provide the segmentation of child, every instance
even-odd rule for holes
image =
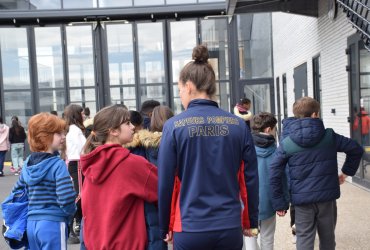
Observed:
[[[82,168],[82,172],[85,177],[82,189],[82,207],[84,219],[83,234],[86,248],[90,250],[99,249],[119,249],[126,250],[137,249],[144,250],[147,245],[147,237],[144,213],[144,201],[151,202],[157,202],[157,187],[158,181],[157,168],[141,157],[132,154],[122,146],[132,140],[134,132],[134,127],[130,122],[130,112],[120,105],[113,105],[105,108],[98,112],[94,118],[93,129],[87,141],[83,151],[85,155],[81,156],[80,164]]]
[[[30,249],[67,249],[66,245],[67,241],[67,228],[68,224],[76,210],[75,202],[76,193],[74,192],[72,183],[64,161],[52,154],[59,149],[65,138],[65,122],[52,114],[45,113],[41,113],[34,116],[29,120],[28,127],[28,141],[32,154],[24,161],[24,166],[18,181],[13,189],[13,193],[26,187],[29,200],[27,226],[27,233]]]
[[[143,128],[145,129],[149,129],[151,121],[151,118],[153,110],[155,107],[160,105],[160,102],[159,102],[155,100],[148,100],[144,102],[143,101],[140,112],[143,118]]]
[[[284,139],[278,148],[270,168],[270,183],[272,191],[272,205],[278,215],[283,216],[288,208],[283,193],[282,178],[286,164],[288,163],[289,169],[291,202],[295,207],[295,223],[297,239],[297,249],[314,249],[315,234],[317,230],[320,241],[320,249],[335,249],[335,229],[337,218],[336,200],[340,197],[340,186],[347,176],[353,176],[357,171],[363,152],[362,147],[355,141],[337,134],[331,129],[325,129],[323,122],[319,118],[320,104],[311,97],[303,97],[294,103],[293,112],[296,119],[291,121],[288,137]],[[342,168],[342,174],[338,175],[337,152],[344,152],[347,156]]]
[[[261,112],[253,117],[252,124],[252,133],[257,155],[259,179],[259,213],[258,217],[260,230],[260,246],[262,250],[272,250],[274,245],[274,236],[276,224],[276,217],[271,202],[271,194],[269,180],[270,163],[273,157],[273,155],[276,149],[276,140],[275,142],[277,120],[271,113]],[[286,179],[285,181],[285,185],[287,188]],[[254,238],[255,242],[256,238]]]
[[[24,129],[20,124],[18,120],[18,118],[14,119],[12,119],[12,126],[9,131],[9,139],[11,146],[12,170],[15,174],[15,175],[19,175],[20,172],[23,165],[24,147],[24,142],[26,139],[26,134]]]
[[[9,135],[9,128],[5,123],[4,125],[3,120],[1,116],[0,118],[0,177],[4,176],[4,172],[3,172],[5,157],[7,152],[10,148]]]
[[[129,149],[131,153],[141,156],[145,158],[146,158],[146,153],[145,148],[141,145],[140,136],[141,133],[149,133],[148,130],[144,130],[143,127],[143,118],[139,112],[135,111],[129,111],[130,113],[130,120],[132,124],[133,124],[135,128],[134,130],[135,134],[134,134],[132,142],[129,143],[124,146]]]
[[[74,188],[77,194],[79,194],[78,167],[78,163],[82,149],[86,141],[85,134],[84,136],[85,128],[83,122],[83,108],[80,106],[75,104],[71,104],[66,107],[64,112],[65,116],[65,120],[67,125],[66,145],[66,155],[68,162],[68,170],[73,180]],[[73,226],[73,220],[70,226],[70,233],[68,243],[72,244],[76,244],[80,243],[76,234],[78,234],[80,230],[80,226],[82,217],[82,213],[80,200],[78,196],[77,206],[77,210],[74,217],[76,224],[74,229]]]
[[[239,117],[245,120],[245,121],[249,128],[250,126],[250,121],[252,118],[253,117],[251,112],[249,110],[251,105],[251,101],[250,100],[246,98],[242,98],[236,105],[234,108],[234,114]]]

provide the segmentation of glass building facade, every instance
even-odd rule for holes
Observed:
[[[208,17],[168,18],[140,20],[128,20],[72,22],[66,18],[58,23],[44,25],[24,24],[15,26],[5,25],[0,26],[0,94],[1,114],[9,124],[12,115],[18,115],[22,123],[26,125],[31,115],[40,112],[48,112],[56,110],[60,116],[67,104],[74,103],[90,108],[92,113],[109,104],[124,104],[130,109],[135,110],[140,108],[140,104],[146,100],[153,99],[171,107],[177,114],[182,110],[177,84],[180,71],[184,65],[190,61],[193,47],[202,43],[207,44],[210,54],[210,62],[216,73],[217,87],[216,100],[223,109],[230,110],[239,98],[246,96],[253,100],[254,111],[273,109],[273,97],[271,27],[271,13],[266,13],[237,15],[232,20],[226,17]],[[72,1],[68,0],[17,0],[9,0],[0,2],[0,13],[9,11],[29,13],[51,9],[80,8],[86,16],[92,8],[133,8],[137,6],[148,5],[148,1],[134,0],[125,1],[99,0]],[[210,2],[225,2],[223,1],[189,0],[151,0],[150,5],[206,5]]]

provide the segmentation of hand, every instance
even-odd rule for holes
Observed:
[[[339,180],[339,184],[342,185],[345,181],[345,180],[347,177],[347,175],[342,173],[343,174],[341,174],[338,176]]]
[[[243,231],[243,235],[249,237],[256,237],[258,236],[259,230],[256,228],[251,228],[249,229],[244,229]]]
[[[172,243],[173,239],[173,232],[171,231],[169,231],[167,235],[166,233],[166,238],[163,240],[168,243]]]
[[[281,217],[284,217],[287,212],[286,210],[278,210],[280,211],[276,211],[277,215]]]

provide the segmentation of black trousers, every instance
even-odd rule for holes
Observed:
[[[69,173],[73,180],[74,189],[77,195],[79,193],[79,189],[78,174],[78,161],[70,161],[68,164],[68,169]],[[82,219],[81,201],[78,201],[76,205],[77,206],[77,210],[74,217],[77,223],[80,223]]]

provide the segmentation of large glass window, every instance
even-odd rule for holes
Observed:
[[[65,100],[65,91],[63,90],[40,90],[39,92],[40,112],[49,112],[53,110],[58,112],[58,114],[61,118],[63,112],[66,105]]]
[[[0,1],[0,10],[4,10],[11,9],[11,10],[16,9],[21,10],[25,10],[29,9],[29,2],[26,0],[14,0],[10,1]]]
[[[259,14],[246,14],[237,16],[238,32],[239,53],[240,67],[240,79],[244,79],[267,78],[272,77],[272,50],[271,13],[261,13]]]
[[[5,115],[5,122],[9,125],[11,125],[11,117],[14,116],[18,116],[19,119],[22,124],[26,127],[29,119],[33,115],[31,91],[29,90],[27,91],[5,91],[4,93]]]
[[[228,39],[227,30],[227,18],[217,19],[201,20],[201,39],[202,43],[207,45],[209,52],[209,62],[212,66],[215,72],[216,77],[217,91],[216,96],[216,100],[221,108],[230,111],[230,83],[228,82],[229,78]]]
[[[70,102],[78,104],[84,107],[89,107],[92,113],[96,112],[95,76],[95,71],[92,32],[92,26],[87,25],[85,26],[69,26],[66,28],[67,42],[68,70],[69,75],[70,97]]]
[[[182,4],[195,3],[198,1],[196,0],[166,0],[166,4]]]
[[[106,26],[107,34],[108,50],[109,72],[109,80],[111,96],[111,102],[117,104],[125,104],[130,109],[136,109],[135,75],[134,53],[133,48],[133,39],[132,24],[112,24]],[[115,87],[118,86],[124,86],[126,87]]]
[[[99,0],[99,7],[123,7],[132,6],[133,1],[131,0]]]
[[[61,0],[30,0],[30,6],[31,10],[42,9],[61,9]]]
[[[245,85],[244,88],[244,93],[245,97],[251,100],[251,110],[253,114],[257,114],[260,112],[272,112],[271,109],[271,95],[270,84],[255,84],[251,85]]]
[[[69,9],[74,8],[96,8],[97,6],[97,0],[77,0],[79,1],[73,0],[63,0],[63,8]]]
[[[164,0],[153,0],[149,1],[145,0],[134,0],[135,7],[136,6],[142,6],[157,5],[164,5]]]
[[[163,22],[158,22],[156,23],[140,23],[137,25],[138,39],[139,56],[140,76],[140,84],[159,83],[165,83],[164,55],[163,28]]]

